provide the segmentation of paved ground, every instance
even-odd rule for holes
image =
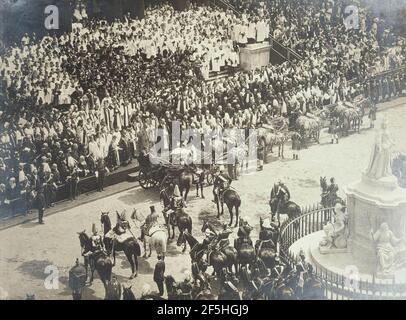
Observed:
[[[80,250],[77,232],[85,229],[90,232],[93,221],[99,225],[100,212],[109,210],[115,223],[114,211],[126,209],[130,213],[134,207],[147,216],[150,206],[155,205],[159,211],[161,207],[156,191],[147,192],[137,187],[46,217],[46,225],[38,225],[33,221],[0,231],[0,287],[13,299],[25,298],[26,293],[35,293],[38,299],[71,299],[70,292],[67,286],[68,271],[80,255]],[[253,226],[258,226],[260,216],[267,215],[269,211],[268,204],[270,190],[274,182],[280,178],[284,180],[291,190],[293,200],[302,206],[318,202],[320,198],[319,176],[335,177],[338,184],[342,187],[360,177],[360,173],[367,165],[375,135],[373,130],[365,129],[360,133],[341,139],[338,145],[329,145],[329,136],[323,133],[321,143],[301,152],[300,161],[288,159],[273,162],[265,166],[264,171],[244,176],[232,184],[242,196],[242,214]],[[120,256],[113,271],[121,282],[131,285],[138,297],[143,284],[148,283],[155,289],[151,274],[156,262],[156,253],[147,260],[140,258],[140,268],[138,278],[129,281],[130,267],[124,256]],[[196,199],[193,191],[186,211],[192,216],[194,224],[194,235],[201,239],[201,220],[208,217],[219,226],[219,222],[215,219],[215,207],[211,200],[211,190],[206,188],[206,200]],[[378,122],[384,114],[388,118],[395,143],[399,151],[406,154],[406,144],[404,140],[406,133],[406,99],[402,99],[403,106],[389,109],[378,114]],[[167,273],[171,273],[176,279],[180,279],[184,270],[190,270],[190,262],[188,251],[183,255],[174,241],[169,247],[166,261]],[[44,281],[48,275],[43,272],[48,265],[55,265],[59,271],[59,288],[51,290],[45,288]],[[85,290],[85,299],[99,299],[104,297],[104,291],[99,279],[95,279],[94,284]],[[228,221],[229,216],[226,212],[220,222]],[[286,150],[286,157],[291,157],[290,150]],[[252,236],[256,240],[256,232]]]

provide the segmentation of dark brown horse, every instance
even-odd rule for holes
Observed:
[[[285,196],[283,192],[275,185],[272,190],[271,194],[271,198],[269,202],[270,207],[271,211],[273,217],[277,216],[280,222],[279,215],[282,214],[287,214],[291,220],[300,216],[301,212],[301,208],[295,202],[291,201],[286,201],[284,198]]]
[[[238,254],[239,270],[245,269],[255,261],[256,256],[254,247],[250,238],[250,232],[254,229],[245,221],[240,221],[240,226],[239,230],[237,234],[238,238],[234,240],[234,247],[237,251]]]
[[[96,253],[92,253],[93,257],[89,258],[88,253],[91,252],[92,245],[92,241],[85,231],[83,231],[78,233],[82,254],[85,258],[86,279],[88,275],[88,269],[90,266],[90,278],[89,283],[92,284],[94,276],[94,271],[97,270],[99,276],[105,287],[106,287],[107,282],[111,280],[112,270],[112,261],[107,255],[102,252]],[[94,263],[89,263],[91,258]]]
[[[138,266],[138,258],[141,254],[141,248],[136,238],[135,237],[131,237],[121,243],[116,240],[112,238],[106,237],[106,235],[111,229],[111,222],[109,217],[107,213],[102,213],[101,218],[101,222],[103,226],[104,233],[104,237],[103,241],[108,254],[113,254],[113,266],[115,265],[116,257],[116,252],[123,251],[125,254],[131,266],[132,273],[129,279],[132,279],[137,276]]]
[[[186,250],[187,242],[183,239],[182,234],[186,231],[188,231],[190,235],[191,233],[192,235],[192,227],[193,223],[191,218],[183,209],[179,209],[174,213],[175,215],[175,219],[170,219],[172,225],[173,235],[173,239],[175,236],[175,230],[174,232],[175,224],[171,221],[175,220],[176,225],[178,226],[179,232],[179,237],[177,243],[178,247],[179,246],[183,243],[184,247],[182,251],[183,254]]]
[[[277,249],[277,243],[279,239],[279,234],[278,230],[274,230],[263,228],[263,221],[261,217],[260,222],[261,231],[260,229],[259,239],[262,239],[257,241],[255,246],[256,252],[257,257],[261,259],[264,263],[267,268],[272,269],[275,264],[275,260]]]
[[[169,235],[168,241],[175,238],[175,228],[177,225],[180,233],[181,233],[185,230],[189,230],[190,233],[192,233],[192,225],[193,223],[191,218],[183,209],[179,209],[175,212],[169,209],[171,204],[171,200],[167,187],[160,192],[160,199],[163,203],[164,208],[166,208],[166,211],[164,211],[164,216],[165,222],[168,228],[168,237]],[[172,226],[172,237],[170,230]],[[185,244],[185,251],[186,249],[186,242]]]
[[[201,195],[203,199],[204,197],[205,199],[203,189],[205,177],[205,175],[204,171],[200,172],[199,174],[195,172],[198,169],[194,169],[191,167],[187,167],[179,176],[179,187],[181,194],[184,198],[185,202],[186,201],[190,190],[193,184],[197,185],[196,186],[196,197],[199,197],[199,190],[201,191]]]
[[[207,254],[207,259],[208,264],[212,266],[214,270],[213,274],[221,275],[224,268],[227,268],[228,264],[227,257],[225,254],[218,250],[208,251],[203,245],[199,243],[197,239],[192,236],[189,232],[185,231],[179,237],[178,243],[185,241],[188,243],[191,248],[191,256],[193,261],[201,260],[206,252]]]
[[[238,193],[233,189],[229,188],[225,190],[224,190],[220,196],[215,192],[213,192],[214,196],[214,202],[216,203],[217,209],[218,214],[217,215],[218,220],[221,217],[219,216],[224,214],[224,203],[225,203],[229,211],[230,215],[230,221],[229,225],[230,227],[233,223],[234,215],[233,210],[235,207],[235,212],[236,218],[234,227],[238,227],[239,215],[239,209],[241,205],[241,199]],[[221,212],[220,210],[221,207]]]
[[[228,260],[227,266],[230,272],[232,272],[232,268],[234,265],[235,271],[236,274],[238,271],[238,254],[237,250],[233,247],[229,245],[222,245],[222,241],[220,241],[219,246],[220,246],[218,249],[227,256],[227,262]],[[208,220],[205,220],[202,227],[201,232],[203,233],[208,229],[215,233],[217,236],[217,233],[213,226],[212,226]],[[227,241],[229,240],[224,240]]]

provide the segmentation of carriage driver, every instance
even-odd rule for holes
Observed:
[[[219,174],[215,177],[214,183],[213,194],[222,202],[224,201],[223,200],[222,196],[223,192],[231,186],[232,180],[228,175],[224,173],[224,166],[220,166],[220,170]],[[213,200],[214,204],[215,203],[217,201]]]

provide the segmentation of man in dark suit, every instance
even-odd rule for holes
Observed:
[[[165,268],[165,263],[163,259],[163,256],[159,254],[158,257],[158,261],[155,266],[154,273],[154,280],[156,283],[158,287],[160,297],[161,296],[163,296],[164,292],[164,282],[165,276],[164,278]]]
[[[45,186],[41,185],[38,190],[36,200],[36,206],[38,210],[38,214],[39,224],[44,224],[43,218],[44,212],[46,205],[46,201],[44,193],[44,187]]]

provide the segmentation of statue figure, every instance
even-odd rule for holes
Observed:
[[[366,176],[372,179],[379,180],[379,179],[392,176],[391,163],[391,151],[393,144],[392,140],[390,139],[389,132],[387,128],[387,121],[385,118],[382,122],[380,130],[377,133],[375,144],[372,154],[371,158],[370,163],[366,171]]]
[[[334,248],[339,249],[343,249],[347,247],[347,239],[349,234],[348,225],[348,218],[344,207],[339,203],[337,203],[333,210],[334,215],[329,223],[324,226],[323,230],[325,233],[325,237],[320,243],[320,249],[330,249]]]
[[[401,243],[406,243],[406,239],[400,239],[396,238],[386,222],[383,222],[375,233],[371,230],[372,239],[373,239],[375,246],[378,263],[378,267],[377,271],[386,274],[390,273],[394,269],[402,264],[399,258],[399,254],[401,251],[405,251],[405,247],[402,248]]]

